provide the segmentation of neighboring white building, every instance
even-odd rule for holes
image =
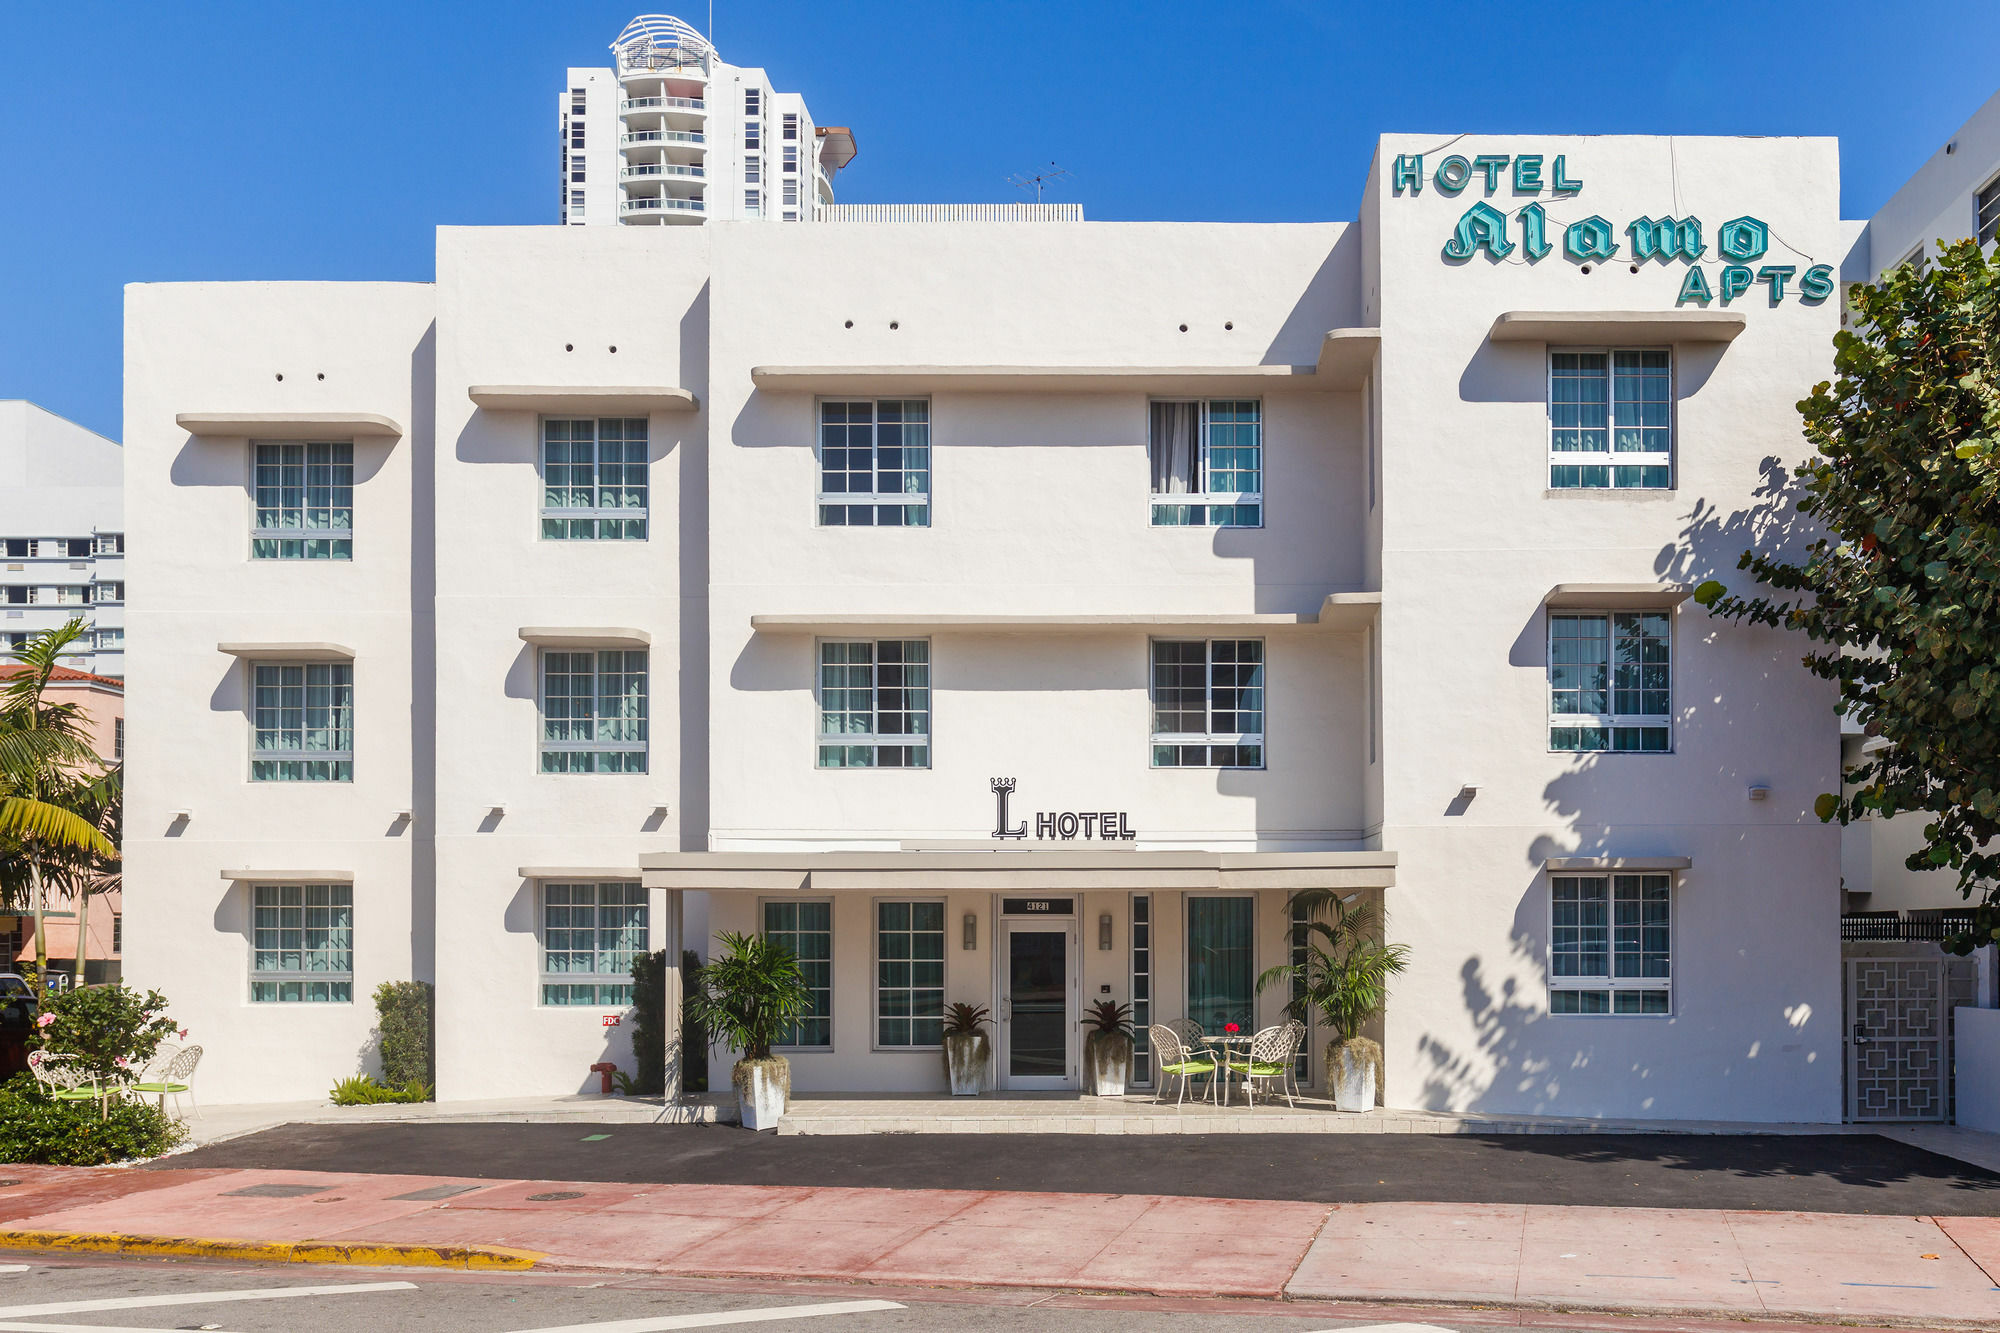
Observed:
[[[560,150],[560,220],[571,225],[699,223],[713,219],[819,220],[834,200],[833,178],[856,154],[851,130],[817,125],[800,94],[778,91],[763,69],[725,63],[707,39],[678,17],[649,15],[634,18],[611,45],[615,63],[609,68],[571,67],[557,106]]]
[[[69,667],[114,678],[124,676],[124,534],[122,488],[123,451],[119,444],[24,400],[0,400],[0,651],[19,646],[30,635],[81,617],[91,630],[62,661]]]
[[[1412,959],[1381,1024],[1392,1107],[1787,1122],[1842,1118],[1839,838],[1810,808],[1840,778],[1831,686],[1808,677],[1784,634],[1711,620],[1685,596],[1755,539],[1766,458],[1798,453],[1796,398],[1828,371],[1845,252],[1831,139],[1438,136],[1384,137],[1355,222],[1295,225],[905,222],[802,228],[440,229],[435,283],[137,284],[128,290],[126,414],[136,539],[159,561],[134,608],[127,968],[133,984],[160,986],[207,1047],[203,1097],[226,1102],[317,1096],[368,1048],[374,984],[412,975],[437,983],[439,1094],[447,1100],[584,1089],[598,1060],[630,1061],[624,969],[635,948],[681,949],[683,895],[703,899],[713,929],[776,932],[808,958],[821,1003],[791,1052],[798,1089],[942,1089],[935,1014],[947,1000],[992,1005],[1002,1088],[1076,1086],[1079,1006],[1109,996],[1152,1020],[1271,1022],[1285,996],[1253,984],[1286,950],[1288,892],[1313,885],[1380,897]],[[287,547],[258,545],[257,469],[297,455],[328,487]]]

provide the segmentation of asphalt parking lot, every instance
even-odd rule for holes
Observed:
[[[1076,1192],[1338,1202],[1523,1203],[1921,1215],[2000,1215],[2000,1175],[1873,1134],[1783,1135],[1188,1135],[1182,1136],[964,1135],[774,1136],[721,1125],[434,1124],[290,1125],[161,1159],[152,1168],[251,1168],[538,1180]]]

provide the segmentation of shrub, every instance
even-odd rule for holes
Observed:
[[[384,1083],[397,1089],[432,1083],[432,1056],[433,988],[429,983],[418,981],[381,982],[373,993],[378,1016],[377,1029]]]
[[[158,1156],[177,1145],[186,1134],[183,1126],[152,1103],[113,1098],[101,1118],[97,1101],[57,1102],[48,1097],[29,1074],[19,1074],[0,1087],[0,1162],[75,1166],[90,1166]]]
[[[36,1030],[40,1046],[50,1053],[75,1056],[80,1064],[104,1080],[117,1076],[121,1058],[131,1069],[139,1069],[152,1060],[163,1040],[176,1035],[176,1023],[166,1015],[167,1001],[157,990],[141,994],[121,984],[75,989],[46,996]]]
[[[637,954],[633,962],[634,992],[634,1016],[632,1034],[636,1075],[620,1083],[620,1090],[627,1095],[659,1095],[664,1089],[664,1046],[665,952]],[[702,964],[696,951],[682,951],[682,1093],[707,1091],[707,1034],[692,1020],[687,1000],[699,986]]]
[[[338,1081],[329,1092],[329,1098],[335,1105],[346,1106],[391,1103],[417,1103],[431,1100],[433,1089],[422,1082],[412,1082],[399,1086],[387,1086],[368,1075],[362,1074]]]

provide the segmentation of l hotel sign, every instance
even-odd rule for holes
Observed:
[[[1136,837],[1125,811],[1042,811],[1035,814],[1035,841],[1095,840],[1100,841],[1133,841]],[[1025,840],[1029,834],[1026,819],[1017,824],[1010,823],[1010,799],[1017,786],[1014,778],[994,778],[989,783],[995,798],[995,819],[993,838],[1000,840]]]

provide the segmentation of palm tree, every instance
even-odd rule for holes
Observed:
[[[1388,980],[1407,966],[1408,945],[1384,943],[1380,938],[1380,914],[1373,905],[1328,889],[1307,889],[1291,895],[1290,906],[1304,909],[1304,920],[1293,924],[1293,945],[1300,958],[1268,969],[1258,978],[1259,991],[1284,981],[1293,989],[1284,1011],[1303,1022],[1310,1022],[1315,1011],[1342,1043],[1354,1041],[1368,1021],[1381,1010],[1386,998]]]
[[[47,962],[44,922],[49,886],[77,895],[79,907],[78,929],[83,930],[82,904],[86,894],[103,891],[116,882],[119,858],[117,835],[122,803],[122,768],[106,764],[90,746],[84,712],[75,702],[52,703],[43,696],[62,656],[86,632],[82,622],[74,618],[64,626],[39,633],[8,655],[20,667],[0,687],[0,907],[36,914],[37,967],[34,984],[40,996]]]

